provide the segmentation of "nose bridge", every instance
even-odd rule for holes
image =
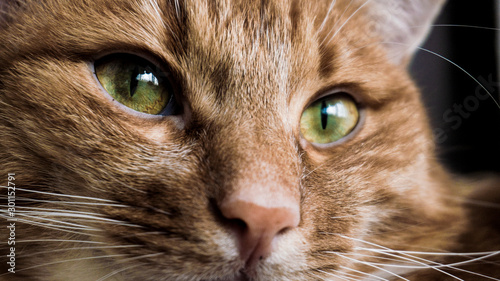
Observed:
[[[253,186],[252,192],[261,192],[269,194],[276,192],[292,192],[287,187],[297,186],[298,182],[298,155],[296,145],[292,133],[288,131],[284,124],[273,124],[270,120],[262,119],[247,125],[235,126],[230,143],[231,148],[220,152],[227,154],[223,157],[233,163],[234,170],[230,181],[229,193],[239,190],[242,192],[250,186]]]
[[[245,262],[247,267],[253,267],[260,260],[272,254],[273,250],[273,241],[278,240],[284,234],[298,226],[300,222],[300,198],[298,166],[298,156],[290,136],[283,135],[284,133],[267,129],[248,135],[251,131],[247,131],[238,136],[247,135],[244,140],[232,142],[233,149],[228,157],[238,168],[225,179],[223,186],[223,195],[217,202],[222,215],[231,222],[240,222],[232,226],[237,226],[234,233],[238,243],[240,259]]]

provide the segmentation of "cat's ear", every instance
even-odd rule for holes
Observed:
[[[384,47],[385,46],[388,51],[389,56],[392,61],[399,64],[407,64],[418,47],[425,39],[436,16],[437,16],[446,0],[361,0],[362,3],[369,4],[366,10],[371,20],[371,31],[382,37]]]

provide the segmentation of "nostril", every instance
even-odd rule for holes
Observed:
[[[224,201],[219,208],[223,216],[237,229],[236,233],[240,251],[240,258],[251,264],[261,259],[266,257],[271,253],[272,247],[272,242],[276,236],[279,236],[296,227],[300,220],[300,216],[298,204],[296,208],[290,207],[280,207],[264,206],[242,200],[233,200],[229,201]]]
[[[245,229],[247,228],[247,224],[243,220],[239,219],[233,219],[229,221],[237,227],[241,229]]]
[[[226,224],[237,233],[240,235],[241,235],[245,232],[248,227],[246,223],[241,219],[230,219],[226,221]]]
[[[282,229],[276,234],[278,235],[282,235],[292,229],[291,227],[286,227]]]

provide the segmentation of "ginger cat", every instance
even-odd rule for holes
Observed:
[[[444,2],[440,0],[330,0],[324,1],[282,0],[245,1],[233,0],[42,0],[1,0],[0,7],[0,174],[2,181],[1,280],[155,280],[229,281],[310,280],[500,280],[499,208],[500,194],[492,189],[477,189],[471,198],[456,199],[464,193],[435,159],[431,132],[418,90],[407,73],[407,66]]]

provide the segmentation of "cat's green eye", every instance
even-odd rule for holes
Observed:
[[[343,94],[335,94],[320,99],[308,106],[303,113],[300,122],[300,130],[303,138],[309,142],[319,144],[326,144],[335,142],[343,138],[353,131],[359,120],[359,113],[357,105],[354,100],[347,95]]]
[[[98,79],[101,84],[111,97],[120,103],[136,111],[149,114],[160,115],[165,115],[167,106],[172,99],[173,93],[171,85],[164,72],[148,61],[139,57],[131,55],[120,55],[116,54],[103,58],[95,63],[95,72]]]

